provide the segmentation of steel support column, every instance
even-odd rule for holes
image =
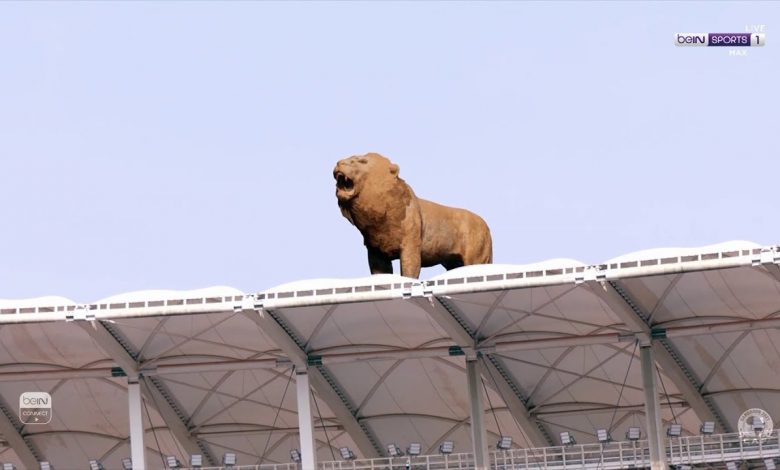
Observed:
[[[133,470],[145,470],[145,456],[144,433],[141,390],[138,377],[128,378],[128,404],[130,435],[131,458],[133,467]]]
[[[486,470],[490,467],[486,430],[484,420],[483,390],[481,382],[481,376],[478,369],[478,363],[475,358],[474,360],[466,360],[468,389],[470,405],[470,419],[475,467],[478,470]]]
[[[313,417],[311,406],[311,396],[309,378],[308,372],[296,372],[297,407],[300,442],[301,463],[303,470],[314,470],[317,466],[317,460],[315,440],[314,436]]]
[[[640,346],[640,354],[641,370],[645,399],[645,410],[648,444],[650,450],[651,470],[664,470],[667,468],[666,463],[666,454],[663,437],[661,431],[661,423],[659,397],[657,392],[656,381],[656,374],[655,365],[653,359],[652,349],[650,345]]]

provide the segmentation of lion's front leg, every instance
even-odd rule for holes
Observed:
[[[402,246],[400,255],[401,275],[405,277],[415,278],[419,278],[421,267],[421,257],[420,244],[419,243],[410,243],[404,246]]]
[[[400,254],[401,276],[418,279],[421,271],[422,245],[422,214],[416,198],[412,197],[408,204],[404,220],[402,224],[403,232],[403,236],[400,246]]]
[[[380,251],[367,246],[369,268],[370,267],[371,274],[393,274],[392,261],[391,259],[380,252]]]

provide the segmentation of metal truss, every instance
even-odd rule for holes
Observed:
[[[615,358],[622,353],[631,354],[628,349],[633,345],[629,344],[619,348],[603,360],[599,361],[598,363],[582,374],[574,373],[562,370],[560,372],[576,377],[574,379],[566,384],[557,391],[549,395],[538,401],[534,402],[535,406],[543,406],[549,403],[554,398],[567,391],[573,386],[583,380],[597,380],[597,378],[592,377],[591,374],[602,367],[607,363]],[[625,385],[602,379],[600,380],[620,387]],[[549,376],[545,375],[541,381],[539,385]],[[642,389],[638,387],[629,387],[638,390]],[[630,360],[634,360],[633,356]]]
[[[732,352],[750,333],[750,331],[746,330],[739,335],[725,350],[721,355],[717,361],[711,368],[708,374],[701,383],[700,389],[703,393],[707,389],[710,382],[718,371],[719,371],[723,364],[730,356]]]
[[[502,397],[517,423],[534,446],[544,446],[553,444],[548,432],[537,422],[533,419],[528,410],[527,401],[520,389],[498,359],[489,354],[485,354],[479,361],[478,368],[483,380]],[[423,309],[452,339],[467,355],[476,353],[477,340],[475,333],[465,321],[464,317],[453,303],[442,297],[423,297],[411,299],[415,304]]]
[[[483,340],[476,348],[476,352],[489,355],[500,355],[508,360],[519,360],[505,354],[519,351],[564,348],[576,346],[601,345],[614,348],[619,344],[634,341],[637,334],[633,332],[590,333],[582,335],[560,335],[550,337],[551,332],[525,332],[526,334],[541,333],[545,337],[534,339],[494,338],[487,346]],[[153,359],[143,363],[138,373],[144,376],[162,376],[169,377],[176,374],[266,369],[271,370],[289,367],[290,361],[285,357],[271,357],[238,359],[216,357],[204,362],[175,361],[179,358]],[[100,360],[74,368],[64,367],[59,364],[37,363],[7,365],[0,368],[0,382],[43,380],[63,380],[75,378],[111,378],[114,371],[112,367],[100,366]],[[664,326],[663,331],[667,339],[780,328],[780,317],[775,313],[757,320],[740,319],[723,321],[723,317],[694,317],[680,319],[676,321],[700,320],[700,324],[680,326]],[[424,344],[417,347],[400,349],[380,349],[371,351],[315,353],[316,361],[324,365],[357,361],[418,359],[423,358],[445,358],[453,355],[453,351],[449,346]],[[271,354],[267,352],[250,351],[254,354]],[[442,342],[451,340],[443,337],[437,340]],[[18,370],[18,366],[26,366],[27,370]],[[706,320],[720,320],[713,323]],[[377,345],[363,345],[367,348]],[[153,367],[149,363],[157,361]],[[459,352],[467,352],[461,348]],[[603,328],[614,329],[610,326]]]
[[[190,415],[188,424],[191,428],[193,433],[200,433],[202,428],[213,419],[226,412],[237,404],[244,402],[251,403],[255,405],[268,408],[274,411],[283,411],[289,413],[294,414],[296,410],[292,410],[251,399],[249,397],[258,392],[270,384],[278,380],[288,379],[289,375],[280,373],[272,369],[263,369],[273,374],[273,376],[256,387],[239,396],[225,393],[218,389],[235,371],[229,371],[225,374],[216,382],[214,386],[206,390],[206,395],[203,397]],[[223,406],[219,411],[214,412],[200,420],[201,424],[195,422],[198,414],[203,408],[210,398],[216,395],[230,399],[234,402]],[[177,382],[185,386],[192,387],[192,385],[180,382]]]
[[[553,440],[546,428],[532,416],[528,408],[528,401],[523,398],[523,394],[499,359],[493,355],[479,357],[479,370],[483,378],[485,378],[499,394],[505,402],[511,414],[530,441],[530,445],[537,446],[539,441],[550,445],[554,444]]]
[[[186,414],[182,408],[160,380],[149,377],[143,377],[130,344],[116,331],[100,321],[79,321],[78,323],[82,328],[115,363],[129,376],[139,377],[141,385],[141,393],[147,404],[154,407],[170,431],[185,451],[191,454],[201,454],[213,465],[217,464],[217,460],[205,442],[199,440],[191,433],[186,424],[188,420]]]
[[[334,378],[323,365],[309,366],[309,359],[302,342],[289,326],[285,325],[278,314],[270,310],[248,306],[241,309],[246,316],[258,325],[261,330],[273,341],[299,370],[306,370],[309,375],[310,385],[317,394],[329,407],[362,454],[368,458],[374,458],[382,455],[382,450],[366,423],[359,421],[356,410],[346,394]]]
[[[23,425],[19,421],[4,400],[0,396],[0,432],[7,442],[9,446],[19,458],[24,466],[31,469],[37,468],[39,460],[43,460],[42,455],[34,444],[27,437],[22,434]]]
[[[701,421],[715,421],[726,432],[731,432],[731,428],[717,408],[714,402],[701,393],[701,384],[668,339],[658,339],[651,342],[653,356],[657,364],[660,365],[667,377],[669,377]],[[615,280],[611,281],[589,281],[585,283],[594,294],[606,304],[626,325],[631,331],[644,335],[646,341],[651,341],[653,334],[649,321],[649,316],[632,297],[631,293],[622,281]]]

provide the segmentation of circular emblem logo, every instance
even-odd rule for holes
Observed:
[[[767,439],[773,431],[773,421],[770,415],[764,410],[757,408],[752,408],[744,412],[740,417],[738,423],[738,429],[740,436],[743,440],[747,440],[754,441]]]

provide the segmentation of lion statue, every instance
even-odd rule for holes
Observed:
[[[399,175],[399,166],[375,152],[360,156],[353,156],[339,161],[332,172],[336,182],[336,196],[342,213],[363,235],[368,257],[368,263],[372,274],[393,273],[392,261],[400,258],[401,274],[406,277],[418,278],[421,268],[440,264],[448,270],[466,265],[479,264],[488,264],[492,262],[492,241],[490,231],[484,220],[475,214],[463,209],[447,207],[417,197],[410,186]]]

